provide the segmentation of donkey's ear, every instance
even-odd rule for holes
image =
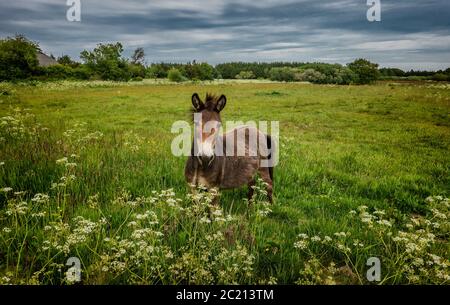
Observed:
[[[222,111],[226,104],[226,97],[225,95],[221,95],[219,99],[217,100],[216,107],[216,111],[218,112]]]
[[[192,96],[192,104],[194,108],[194,109],[198,111],[203,109],[204,108],[204,104],[201,100],[197,93],[194,93]]]

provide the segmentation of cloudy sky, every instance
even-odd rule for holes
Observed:
[[[43,50],[56,56],[67,54],[77,59],[82,49],[92,49],[99,42],[122,42],[125,48],[125,55],[129,56],[136,47],[144,47],[146,54],[147,62],[169,61],[173,62],[206,61],[213,64],[231,61],[311,61],[347,63],[356,58],[364,57],[386,66],[398,67],[404,69],[437,69],[450,67],[450,0],[381,0],[381,22],[367,22],[366,14],[369,7],[365,0],[167,0],[81,0],[81,22],[70,22],[66,20],[67,0],[1,0],[0,5],[0,38],[20,33],[39,43]]]

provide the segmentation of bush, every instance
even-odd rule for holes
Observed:
[[[270,70],[273,68],[280,68],[287,67],[294,68],[298,67],[302,65],[302,63],[294,62],[273,62],[269,63],[259,62],[231,62],[227,63],[219,64],[215,66],[216,74],[221,76],[221,78],[228,79],[235,79],[238,74],[242,71],[251,71],[254,75],[254,79],[266,79],[270,78]]]
[[[403,70],[396,68],[381,68],[383,69],[379,69],[381,76],[388,77],[401,77],[405,76],[405,72]]]
[[[85,80],[86,80],[90,79],[91,75],[89,69],[84,65],[80,65],[79,67],[75,68],[72,69],[72,75],[74,79]]]
[[[374,63],[372,63],[369,61],[365,59],[358,59],[353,62],[348,64],[348,68],[352,70],[356,75],[355,83],[360,84],[368,84],[372,83],[378,79],[379,77],[380,72],[378,70],[378,64]]]
[[[288,82],[297,81],[306,81],[318,84],[349,84],[353,82],[357,79],[356,74],[348,68],[337,64],[336,65],[324,64],[306,64],[298,68],[284,67],[278,68],[272,68],[269,73],[271,80],[278,81],[284,81]]]
[[[295,68],[286,67],[283,67],[279,68],[274,68],[270,69],[269,76],[271,80],[276,81],[281,81],[290,82],[297,81],[301,80],[301,76],[302,70]]]
[[[313,83],[324,84],[340,84],[342,85],[351,83],[356,82],[357,77],[355,73],[350,69],[339,64],[315,63],[310,63],[299,66],[300,68],[306,70],[304,71],[311,70],[321,73],[317,74],[310,71],[303,76],[303,80],[308,81]]]
[[[322,83],[324,76],[323,74],[313,69],[307,69],[301,73],[297,76],[300,81],[306,81],[314,83]]]
[[[235,78],[238,79],[255,79],[255,76],[253,72],[251,71],[242,71],[238,74],[237,74]]]
[[[170,69],[166,64],[162,63],[160,64],[152,64],[149,66],[147,68],[145,72],[145,76],[149,78],[167,78],[168,76],[168,70]]]
[[[141,77],[139,78],[144,78],[146,74],[146,71],[144,66],[140,64],[129,64],[128,68],[130,72],[132,78]]]
[[[179,70],[175,68],[172,68],[168,73],[168,79],[173,82],[181,82],[186,80],[185,76],[184,78],[183,76]]]
[[[73,68],[69,66],[58,64],[59,65],[54,65],[46,67],[39,67],[37,74],[34,78],[41,80],[61,80],[66,79],[87,80],[92,79],[99,80],[102,78],[97,75],[91,73],[87,67],[83,65]]]
[[[334,78],[333,83],[337,84],[346,85],[357,82],[357,75],[352,70],[347,67],[342,67],[340,68],[335,70]]]
[[[24,79],[30,77],[38,71],[38,61],[37,57],[38,45],[35,43],[30,41],[23,36],[18,35],[13,38],[9,37],[5,39],[0,40],[0,81],[5,80],[9,80]]]
[[[54,65],[46,67],[39,67],[40,73],[39,73],[43,78],[51,80],[64,79],[72,78],[73,74],[73,70],[71,67],[62,65],[60,64],[56,64],[58,65]]]
[[[448,81],[450,80],[450,76],[442,73],[436,73],[432,78],[432,80],[437,81]]]

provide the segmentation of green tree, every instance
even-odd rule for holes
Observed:
[[[179,71],[184,70],[184,75],[188,78],[194,80],[213,80],[215,75],[215,68],[210,65],[206,63],[197,63],[194,61],[193,63],[189,63],[185,65],[182,65],[182,67],[177,67],[177,69],[181,70]]]
[[[12,38],[10,37],[0,40],[0,81],[5,80],[25,79],[31,76],[38,71],[38,67],[39,65],[37,57],[37,52],[39,48],[38,44],[31,41],[21,35],[17,35]]]
[[[81,52],[80,57],[92,73],[92,74],[97,75],[102,79],[120,81],[126,81],[130,79],[131,75],[128,63],[121,55],[123,51],[122,43],[118,42],[114,44],[98,44],[96,48],[92,51],[85,50]]]
[[[360,58],[362,59],[358,59],[353,62],[348,64],[347,67],[353,71],[356,75],[357,76],[355,82],[359,84],[367,84],[371,83],[375,81],[379,78],[380,73],[378,69],[378,64],[370,62],[370,61]]]
[[[131,58],[131,62],[134,64],[139,64],[143,66],[144,65],[145,57],[145,53],[143,48],[142,47],[138,47],[134,52]]]
[[[401,77],[405,76],[405,72],[403,70],[396,68],[381,68],[380,70],[379,68],[380,75],[386,77]]]
[[[57,59],[57,62],[62,65],[69,66],[74,68],[79,66],[81,65],[77,62],[71,59],[72,58],[68,55],[63,55]]]

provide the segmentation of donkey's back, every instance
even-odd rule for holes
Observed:
[[[186,164],[185,173],[187,182],[192,185],[202,185],[208,188],[216,187],[222,189],[238,188],[245,185],[249,186],[249,198],[253,193],[253,187],[257,174],[266,182],[269,199],[272,200],[273,175],[273,169],[269,161],[273,155],[274,147],[271,137],[252,126],[241,125],[223,134],[218,133],[218,125],[213,123],[216,119],[220,122],[220,112],[224,107],[227,99],[223,95],[219,98],[208,96],[205,104],[200,100],[197,94],[194,94],[192,102],[196,113],[201,113],[201,121],[197,122],[194,140],[201,147],[199,155],[194,155],[194,144]],[[207,126],[212,123],[213,127],[204,131],[202,126]]]
[[[223,143],[222,151],[224,156],[222,159],[223,175],[220,184],[220,188],[235,188],[250,184],[258,172],[265,171],[262,162],[270,157],[271,143],[270,137],[254,127],[242,125],[220,136],[218,143]]]

